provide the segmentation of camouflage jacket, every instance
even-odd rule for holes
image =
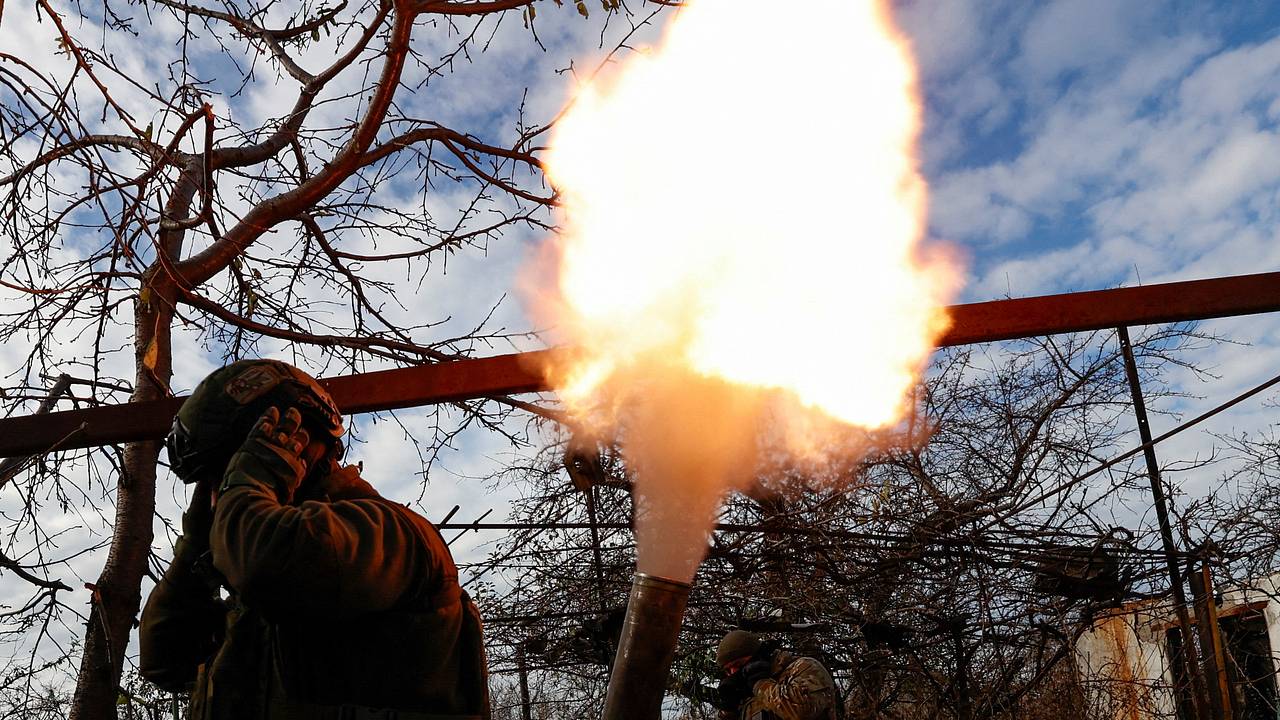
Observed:
[[[721,720],[836,720],[836,688],[828,671],[815,659],[781,651],[774,656],[770,677],[758,681],[754,684],[752,697],[744,703],[737,715],[721,713]]]
[[[226,490],[218,499],[209,542],[212,563],[231,595],[224,600],[189,563],[174,562],[149,596],[139,625],[141,674],[165,690],[191,693],[190,717],[196,720],[347,717],[352,707],[397,708],[404,719],[424,714],[488,718],[487,676],[479,615],[459,586],[451,554],[433,525],[406,507],[385,499],[356,477],[357,496],[281,505],[270,483],[244,482]]]

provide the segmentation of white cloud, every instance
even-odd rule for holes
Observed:
[[[993,51],[989,36],[984,33],[996,4],[977,0],[945,0],[937,1],[923,0],[904,4],[893,13],[896,20],[913,42],[913,50],[922,69],[928,75],[951,75]]]
[[[1280,142],[1265,115],[1280,86],[1267,80],[1280,70],[1280,41],[1223,51],[1205,58],[1208,41],[1196,34],[1137,49],[1106,81],[1076,85],[1040,114],[1027,114],[1023,126],[1030,136],[1022,152],[1007,160],[942,174],[933,185],[932,221],[938,234],[987,248],[987,255],[1013,252],[1015,260],[1038,265],[1044,249],[1034,243],[1036,227],[1073,222],[1078,232],[1076,254],[1091,252],[1096,285],[1124,278],[1132,264],[1151,256],[1154,272],[1169,272],[1197,261],[1228,239],[1255,238],[1259,244],[1252,251],[1238,252],[1234,273],[1254,270],[1256,257],[1267,256],[1266,238],[1250,231],[1260,213],[1267,213],[1280,182]],[[1251,89],[1218,94],[1210,90],[1224,83],[1252,84]],[[1007,260],[990,267],[1001,274],[1009,271]],[[1104,246],[1123,238],[1126,245],[1109,249]],[[998,286],[1004,283],[995,277],[984,285]],[[1248,65],[1250,72],[1241,74],[1236,69]],[[1265,59],[1271,68],[1257,67]]]
[[[1114,0],[1057,0],[1043,6],[1029,24],[1021,39],[1022,55],[1017,65],[1025,70],[1031,83],[1037,84],[1051,82],[1064,73],[1108,65],[1131,50],[1136,35],[1159,11],[1157,3],[1121,2]]]
[[[1280,78],[1280,39],[1274,39],[1261,44],[1241,47],[1218,54],[1205,62],[1180,85],[1178,98],[1183,107],[1194,109],[1196,114],[1206,119],[1232,119],[1255,101],[1274,102]]]

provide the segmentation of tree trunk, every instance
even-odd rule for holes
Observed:
[[[141,585],[152,544],[157,462],[161,441],[146,441],[127,444],[124,454],[124,464],[116,492],[116,512],[109,554],[96,585],[86,585],[91,591],[91,605],[79,675],[69,715],[71,720],[95,720],[117,717],[117,702],[124,658],[141,603]],[[175,294],[172,282],[157,261],[144,276],[134,313],[135,382],[131,402],[141,402],[168,397],[171,374],[171,326]]]
[[[156,465],[161,443],[156,440],[130,443],[125,449],[123,471],[117,485],[115,523],[108,557],[96,585],[91,586],[91,607],[79,676],[70,715],[71,720],[114,717],[124,656],[141,600],[141,585],[153,537],[152,519],[155,506]],[[135,310],[135,350],[138,367],[132,401],[137,402],[163,398],[168,390],[159,385],[146,363],[148,350],[154,344],[158,349],[159,314],[139,300]],[[166,357],[163,375],[156,366],[156,374],[168,380],[168,320],[165,316],[163,326],[165,353],[151,350],[153,358]]]
[[[195,156],[181,169],[163,211],[156,247],[158,256],[143,276],[135,306],[135,389],[130,401],[141,402],[168,397],[172,369],[171,325],[180,287],[196,287],[223,270],[269,228],[315,204],[361,167],[362,155],[374,141],[392,102],[407,55],[416,12],[407,11],[413,3],[400,2],[390,34],[378,89],[351,138],[324,170],[292,190],[259,203],[220,239],[200,253],[179,262],[195,195],[212,179],[207,157]],[[125,652],[140,605],[141,585],[153,537],[156,470],[160,442],[150,441],[126,445],[124,468],[117,487],[117,511],[108,558],[94,590],[81,667],[69,717],[73,720],[114,719]]]

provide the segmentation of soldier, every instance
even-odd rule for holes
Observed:
[[[837,695],[834,683],[828,671],[815,659],[772,648],[763,643],[757,635],[743,630],[733,630],[725,635],[719,644],[716,660],[725,676],[720,685],[720,720],[837,720]]]
[[[490,717],[486,665],[479,612],[458,583],[456,566],[439,533],[429,522],[406,507],[382,498],[351,466],[341,467],[343,425],[335,402],[312,377],[285,363],[265,359],[235,362],[204,379],[180,409],[167,443],[170,468],[194,489],[170,566],[149,597],[140,622],[141,674],[166,691],[190,693],[189,717],[194,719],[425,720]]]

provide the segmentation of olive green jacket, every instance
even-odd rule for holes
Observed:
[[[141,674],[165,690],[191,693],[190,717],[199,719],[351,716],[350,707],[395,708],[407,719],[420,716],[413,713],[489,717],[487,678],[479,614],[460,587],[451,554],[434,526],[405,506],[386,500],[356,478],[360,493],[346,499],[280,504],[273,484],[241,480],[218,498],[209,544],[212,568],[202,572],[190,562],[174,562],[148,598],[140,626]],[[230,594],[223,600],[211,589],[219,574]]]

